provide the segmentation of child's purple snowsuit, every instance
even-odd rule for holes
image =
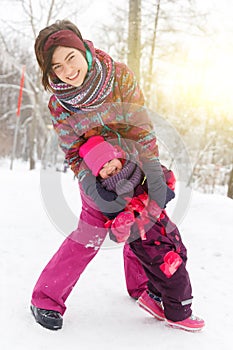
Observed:
[[[58,311],[63,315],[66,309],[65,302],[82,273],[88,264],[95,256],[98,252],[107,234],[107,230],[104,226],[106,219],[103,215],[95,206],[92,201],[88,198],[80,190],[83,205],[77,229],[70,234],[65,240],[59,249],[52,258],[42,272],[34,288],[32,298],[32,304],[39,308]],[[136,299],[140,296],[143,291],[147,289],[147,283],[148,279],[141,265],[135,255],[130,249],[128,244],[125,244],[124,251],[125,278],[128,291],[131,296]]]
[[[186,269],[187,253],[186,249],[183,243],[178,229],[174,223],[168,217],[164,209],[159,218],[148,214],[143,228],[146,233],[142,239],[140,227],[134,222],[131,228],[131,232],[128,241],[131,249],[140,261],[147,275],[149,281],[148,286],[149,290],[162,299],[166,318],[173,321],[181,321],[191,316],[192,290],[188,273]],[[143,185],[139,184],[135,189],[133,199],[139,199],[144,194],[145,199],[147,188],[146,183]],[[135,208],[138,214],[143,214],[142,208],[137,204]],[[153,206],[157,205],[154,202]],[[143,215],[140,218],[143,220]]]
[[[158,296],[162,297],[165,315],[167,319],[174,321],[181,321],[191,316],[192,290],[188,273],[186,269],[187,253],[186,249],[182,242],[180,234],[175,224],[172,223],[164,211],[162,217],[162,218],[146,229],[146,240],[142,240],[139,238],[131,240],[130,247],[142,264],[149,280],[148,287],[151,292]],[[177,257],[179,263],[176,267],[174,263],[169,266],[167,257],[170,255]],[[168,265],[168,271],[161,268],[165,265]],[[169,273],[169,268],[171,268],[171,273]]]

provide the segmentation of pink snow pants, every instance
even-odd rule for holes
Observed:
[[[42,272],[34,288],[32,296],[32,304],[39,308],[57,311],[63,315],[66,309],[65,302],[85,268],[98,252],[107,234],[107,230],[104,227],[105,218],[89,199],[80,191],[82,200],[82,209],[77,229],[70,234],[65,240],[52,258],[48,263]],[[123,252],[126,284],[127,289],[130,296],[137,299],[147,287],[148,279],[141,264],[136,256],[132,251],[129,245],[125,244]]]

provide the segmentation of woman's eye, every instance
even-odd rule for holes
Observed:
[[[61,65],[57,65],[52,68],[54,69],[52,70],[57,71],[61,69]]]

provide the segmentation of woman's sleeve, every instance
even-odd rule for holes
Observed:
[[[159,155],[155,132],[149,113],[145,105],[143,94],[133,73],[125,65],[125,69],[123,72],[121,84],[122,87],[121,92],[124,110],[125,120],[129,127],[125,136],[129,139],[135,141],[135,145],[137,146],[142,164],[142,169],[147,177],[148,191],[149,197],[157,202],[157,203],[161,208],[165,208],[167,202],[173,198],[174,198],[174,192],[170,190],[166,183],[159,159]]]
[[[59,141],[59,145],[65,154],[65,158],[73,171],[76,175],[78,175],[82,161],[82,159],[79,155],[79,149],[81,145],[84,141],[80,136],[75,133],[74,129],[70,126],[68,122],[69,112],[64,110],[58,103],[53,95],[50,99],[48,106],[50,110],[52,123],[55,131],[56,131]]]
[[[131,70],[125,65],[123,65],[121,77],[119,84],[120,88],[123,105],[124,117],[126,122],[128,126],[125,137],[135,141],[140,149],[140,155],[141,159],[158,159],[158,149],[156,137],[154,127],[147,108],[145,104],[144,96],[139,86],[135,76]]]

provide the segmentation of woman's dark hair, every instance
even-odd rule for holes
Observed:
[[[58,20],[53,24],[45,28],[40,31],[38,36],[36,39],[34,47],[37,60],[42,73],[42,84],[45,90],[50,90],[49,76],[53,76],[52,67],[51,62],[52,64],[52,57],[55,50],[57,46],[52,46],[46,53],[44,50],[44,46],[49,36],[58,31],[63,30],[71,30],[83,41],[82,35],[76,25],[68,20]]]

